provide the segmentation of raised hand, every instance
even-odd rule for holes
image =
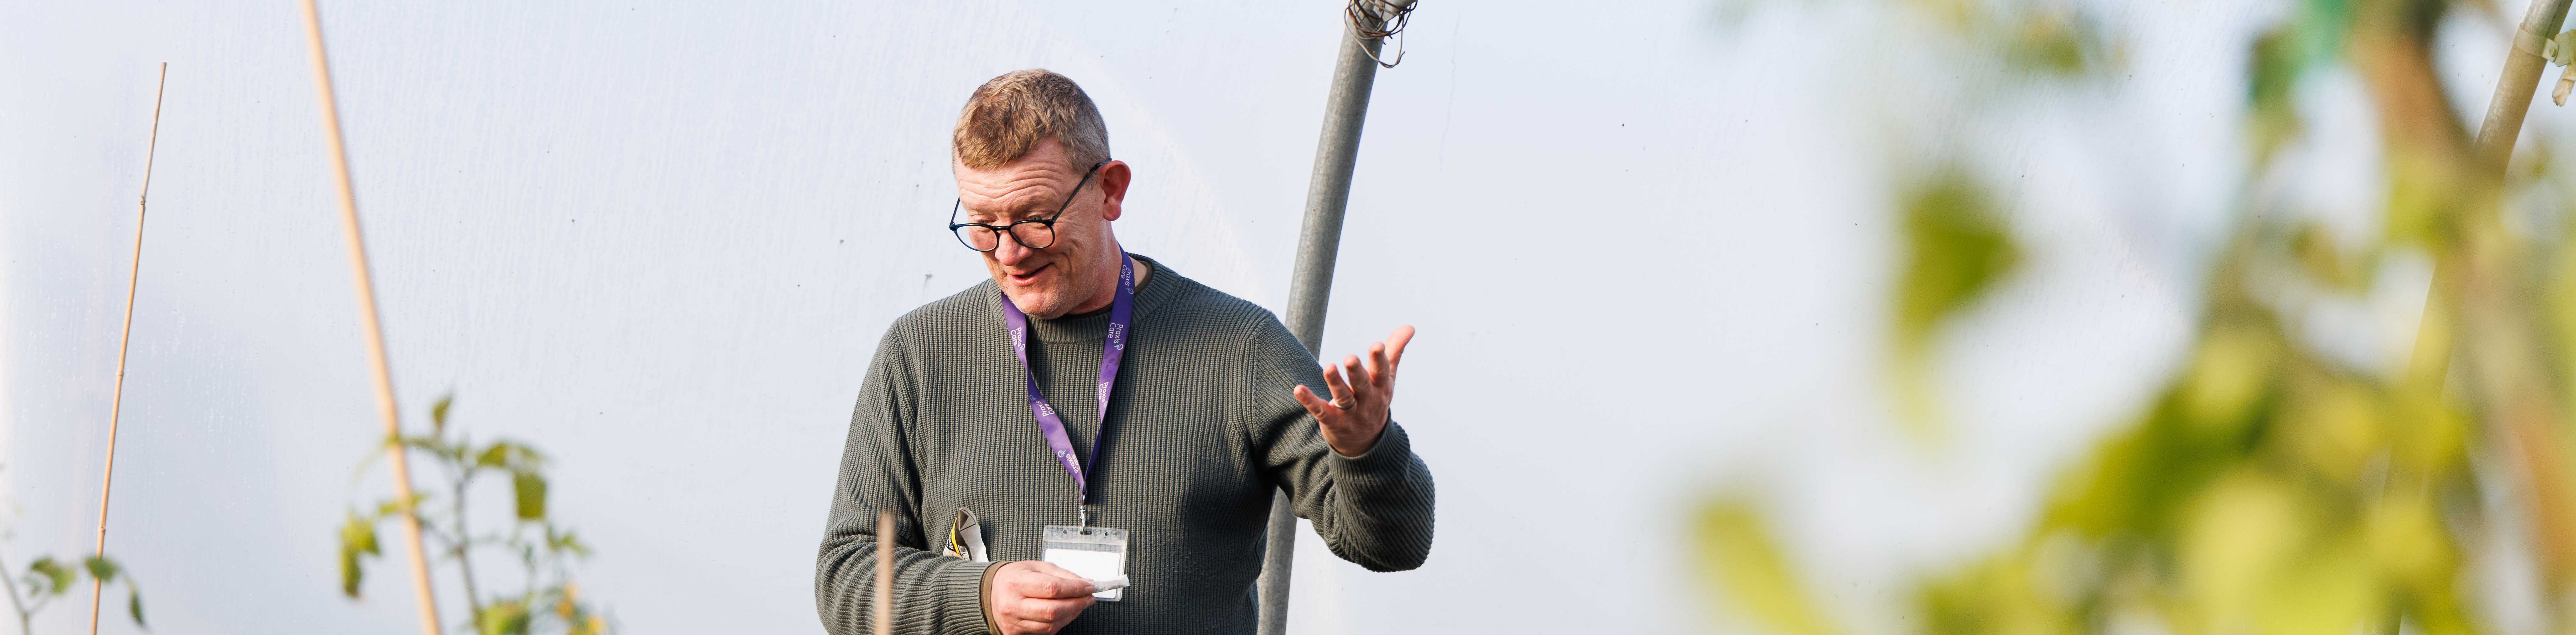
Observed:
[[[1093,603],[1094,584],[1080,576],[1051,563],[1040,561],[1016,561],[1001,565],[1002,569],[995,573],[987,591],[992,613],[989,617],[997,631],[1005,635],[1051,635],[1062,629]]]
[[[1395,378],[1406,346],[1416,331],[1412,326],[1401,326],[1384,341],[1370,344],[1365,367],[1361,357],[1349,354],[1339,366],[1324,364],[1323,373],[1332,397],[1329,401],[1318,397],[1305,386],[1295,386],[1292,394],[1317,420],[1327,444],[1337,453],[1346,456],[1358,456],[1369,451],[1379,439],[1388,420]]]

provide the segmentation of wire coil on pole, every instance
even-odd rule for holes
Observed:
[[[1350,22],[1355,40],[1380,40],[1401,34],[1409,22],[1409,17],[1416,4],[1411,2],[1398,3],[1387,0],[1351,0],[1345,12]],[[1397,54],[1392,62],[1381,58],[1367,47],[1361,47],[1364,54],[1383,68],[1392,68],[1399,64],[1404,54],[1403,40],[1399,38]]]

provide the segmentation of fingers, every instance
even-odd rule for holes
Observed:
[[[1326,382],[1333,394],[1333,403],[1346,408],[1358,406],[1359,394],[1353,387],[1348,377],[1360,373],[1358,357],[1348,355],[1342,366],[1326,365],[1324,373]]]
[[[1096,591],[1088,579],[1076,578],[1052,578],[1048,580],[1047,594],[1042,595],[1032,594],[1032,597],[1052,598],[1063,599],[1088,597]]]
[[[1383,391],[1391,386],[1393,375],[1392,368],[1385,344],[1381,343],[1372,343],[1369,348],[1369,362],[1367,383],[1379,391]]]
[[[1093,592],[1089,581],[1071,572],[1051,563],[1033,561],[1028,563],[1024,575],[1011,576],[1005,583],[1014,592],[1024,597],[1036,599],[1059,599],[1087,597]]]
[[[1400,365],[1405,349],[1415,334],[1415,328],[1409,325],[1398,327],[1384,343],[1390,350],[1384,372],[1392,376],[1396,367]]]
[[[1369,377],[1368,369],[1360,365],[1360,355],[1342,355],[1342,387],[1342,393],[1337,393],[1337,398],[1352,406],[1358,406],[1369,399],[1370,391],[1364,390],[1377,385]]]
[[[1087,597],[1095,592],[1089,580],[1076,577],[1058,577],[1051,575],[1025,582],[1024,595],[1031,598],[1058,599],[1080,598]]]
[[[1074,621],[1074,617],[1082,617],[1082,609],[1090,606],[1090,602],[1084,602],[1081,607],[1038,607],[1032,602],[1055,602],[1059,604],[1073,604],[1067,599],[1022,599],[1026,607],[1016,607],[1008,612],[997,612],[998,622],[1008,626],[1001,632],[1036,632],[1040,635],[1049,635],[1057,630],[1064,630],[1064,626]]]
[[[991,600],[996,623],[1007,633],[1055,633],[1093,604],[1091,582],[1057,565],[1040,561],[1019,561],[1003,565],[1004,569],[995,575]]]
[[[1051,600],[1031,598],[1021,598],[1006,604],[997,604],[993,607],[996,626],[1002,626],[1001,632],[1015,634],[1029,633],[1046,634],[1054,633],[1078,617],[1090,605],[1088,597],[1080,601],[1070,600]]]
[[[1320,420],[1328,416],[1328,413],[1337,414],[1338,407],[1316,395],[1309,389],[1301,384],[1292,388],[1292,396],[1314,416]]]
[[[1062,624],[1076,617],[1092,604],[1092,598],[1086,596],[1075,599],[1022,598],[1015,610],[1010,611],[1011,617],[1024,620],[1034,620],[1052,624]]]
[[[1407,325],[1395,329],[1386,340],[1369,345],[1366,359],[1356,355],[1347,356],[1338,364],[1322,363],[1322,374],[1331,398],[1316,395],[1313,390],[1302,385],[1292,388],[1292,394],[1304,408],[1320,420],[1352,410],[1371,409],[1373,405],[1387,402],[1405,351],[1416,332],[1413,326]]]
[[[1040,561],[1023,561],[1028,563],[1030,570],[1056,577],[1080,580],[1086,580],[1081,576],[1052,562]]]

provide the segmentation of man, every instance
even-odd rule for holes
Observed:
[[[1042,69],[998,76],[973,92],[953,133],[953,167],[959,195],[949,223],[963,245],[981,253],[993,280],[916,309],[889,327],[863,379],[817,564],[816,589],[820,618],[834,635],[868,633],[879,540],[895,541],[892,621],[902,634],[1251,633],[1256,624],[1254,591],[1272,491],[1282,487],[1336,555],[1376,571],[1412,570],[1426,559],[1433,534],[1433,482],[1387,411],[1410,326],[1320,372],[1310,355],[1267,310],[1187,279],[1161,262],[1125,253],[1112,230],[1133,173],[1110,156],[1105,126],[1095,106],[1072,80]],[[894,536],[875,535],[880,510],[896,515]]]

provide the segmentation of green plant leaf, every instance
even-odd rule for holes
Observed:
[[[577,556],[586,557],[590,555],[590,548],[584,543],[578,539],[574,532],[567,530],[561,530],[550,524],[546,527],[547,537],[547,543],[550,551],[571,553]]]
[[[403,447],[427,453],[444,458],[448,457],[454,453],[454,449],[442,436],[420,435],[399,437],[399,444]]]
[[[524,444],[505,440],[493,442],[477,455],[475,462],[478,466],[520,471],[534,471],[542,468],[544,458],[542,454]]]
[[[431,407],[431,416],[433,424],[434,435],[443,436],[447,421],[449,411],[454,397],[452,393],[440,397]]]
[[[2235,439],[2263,413],[2264,399],[2276,393],[2285,352],[2278,334],[2265,324],[2231,321],[2212,325],[2202,334],[2199,348],[2178,391],[2184,414],[2195,433],[2218,439]]]
[[[2064,603],[2051,601],[2051,595],[2080,595],[2087,582],[2072,576],[2055,576],[2033,549],[2023,548],[1992,556],[1941,577],[1924,581],[1916,592],[1916,618],[1922,621],[1921,635],[2076,635],[2087,632],[2077,611],[2068,611]],[[2057,543],[2062,547],[2081,549],[2072,543]]]
[[[362,556],[380,555],[380,548],[375,531],[374,519],[362,517],[353,510],[348,514],[348,518],[340,533],[340,568],[342,591],[350,598],[360,598],[360,586],[363,576]]]
[[[58,595],[65,593],[78,576],[78,571],[49,556],[44,556],[33,562],[29,567],[30,573],[41,583],[35,591],[45,594]]]
[[[2301,226],[2291,235],[2289,247],[2298,264],[2313,282],[2333,289],[2351,292],[2367,292],[2369,272],[2363,269],[2363,258],[2345,249],[2321,221],[2311,221]]]
[[[376,519],[359,516],[353,510],[349,515],[341,534],[342,544],[353,551],[374,555],[380,554],[380,546],[375,529]]]
[[[122,568],[114,561],[102,556],[95,555],[84,558],[85,567],[92,577],[103,583],[115,581]]]
[[[344,595],[353,599],[361,598],[360,588],[363,578],[363,566],[358,552],[344,547],[340,553],[340,568],[341,584]]]
[[[522,520],[543,520],[547,512],[547,494],[548,484],[541,475],[532,472],[522,471],[513,474],[513,483],[516,496],[516,507],[517,517]]]
[[[523,635],[528,632],[531,616],[527,605],[518,600],[504,600],[487,605],[477,617],[476,624],[478,631],[481,635]]]
[[[1704,565],[1718,581],[1727,604],[1767,629],[1789,635],[1833,635],[1840,632],[1815,605],[1785,554],[1771,534],[1759,512],[1748,501],[1723,499],[1704,508],[1694,526],[1694,538]]]
[[[1989,194],[1960,168],[1950,168],[1906,195],[1901,212],[1906,254],[1898,287],[1896,337],[1901,354],[1919,354],[1927,347],[1932,334],[1944,319],[1972,302],[2019,263],[2019,251],[1999,217]]]
[[[2110,48],[2100,30],[2088,17],[2074,10],[2072,4],[2053,4],[2024,12],[2013,19],[1989,21],[1984,35],[1985,39],[1999,40],[2005,60],[2023,68],[2049,73],[2065,78],[2074,78],[2105,71],[2113,64]]]
[[[509,466],[511,458],[511,445],[508,441],[493,443],[480,452],[475,461],[475,465],[480,467],[505,468]]]
[[[129,588],[129,594],[128,611],[131,618],[138,627],[148,627],[144,617],[144,612],[138,591]]]
[[[2000,218],[1990,195],[1963,168],[1949,167],[1902,195],[1901,216],[1905,254],[1896,290],[1893,330],[1893,388],[1901,409],[1900,421],[1920,439],[1932,439],[1944,428],[1933,390],[1931,355],[1935,336],[1944,322],[1982,296],[2018,263],[2019,251]]]

